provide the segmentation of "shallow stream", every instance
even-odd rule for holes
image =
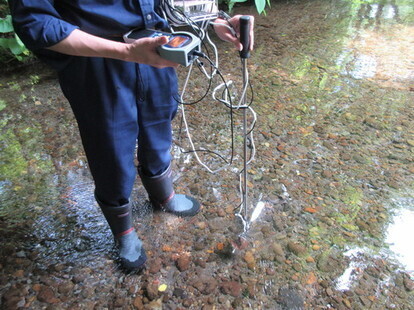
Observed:
[[[93,184],[70,107],[61,93],[54,73],[41,64],[0,76],[1,171],[0,190],[0,306],[5,309],[296,309],[412,309],[414,304],[414,282],[412,238],[414,230],[414,3],[408,0],[358,1],[301,0],[297,1],[274,1],[265,16],[256,16],[256,45],[248,64],[254,95],[253,107],[259,118],[254,129],[255,160],[248,165],[248,210],[242,217],[249,223],[247,231],[239,215],[239,173],[242,168],[242,114],[234,113],[234,163],[213,175],[196,162],[194,154],[183,152],[190,149],[179,113],[174,124],[175,144],[173,149],[176,191],[191,194],[204,203],[202,212],[190,220],[152,212],[148,206],[145,192],[138,179],[132,198],[135,214],[135,226],[143,239],[149,258],[146,270],[139,274],[124,274],[117,264],[112,237],[93,198]],[[209,98],[185,108],[188,124],[196,147],[220,153],[226,159],[230,157],[231,135],[228,109]],[[221,73],[239,88],[241,71],[237,55],[227,43],[220,43]],[[199,99],[205,89],[205,78],[195,70],[189,86],[188,96]],[[216,169],[226,164],[217,157],[203,151],[199,157]],[[238,7],[235,13],[256,14],[252,7]],[[182,67],[179,72],[182,82],[186,72]]]

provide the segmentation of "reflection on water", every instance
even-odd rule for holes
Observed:
[[[409,274],[414,278],[414,250],[413,246],[414,226],[414,198],[409,199],[399,199],[394,202],[398,208],[395,212],[387,229],[386,241],[389,245],[389,249],[395,254],[396,258],[404,267]]]
[[[414,279],[414,250],[412,246],[412,239],[414,235],[414,198],[399,198],[393,200],[394,213],[387,228],[385,241],[390,248],[376,251],[367,247],[352,247],[342,254],[349,259],[349,265],[337,279],[335,286],[337,290],[346,291],[356,285],[363,275],[365,269],[376,265],[378,261],[389,258],[396,260],[400,264],[403,271],[408,273]],[[390,280],[390,275],[384,275],[384,280],[377,285],[388,285]]]
[[[372,258],[372,253],[369,249],[365,248],[354,248],[345,252],[344,256],[349,258],[351,260],[348,266],[340,277],[336,281],[336,289],[342,291],[346,291],[351,289],[352,285],[357,282],[357,281],[362,275],[363,270],[368,266]],[[366,258],[367,255],[371,257],[367,259]]]
[[[383,1],[384,5],[357,1],[316,1],[277,2],[278,9],[290,9],[285,15],[302,17],[304,10],[295,3],[312,3],[306,10],[317,17],[321,16],[314,8],[315,3],[323,6],[326,19],[309,17],[305,24],[285,36],[276,35],[296,28],[288,22],[275,25],[266,21],[275,15],[274,20],[284,20],[280,10],[273,10],[258,23],[258,30],[275,39],[277,46],[261,44],[255,52],[270,59],[251,65],[257,76],[257,106],[261,113],[257,139],[258,155],[249,172],[249,207],[241,222],[234,214],[240,202],[237,177],[239,169],[233,166],[224,174],[209,175],[196,164],[192,153],[184,153],[179,139],[173,149],[178,190],[197,195],[203,203],[203,211],[196,217],[186,220],[142,208],[146,195],[142,186],[134,190],[135,225],[148,251],[149,281],[166,281],[172,292],[176,288],[179,296],[169,295],[171,310],[183,302],[180,291],[195,291],[194,300],[201,301],[192,308],[201,310],[204,294],[209,295],[208,303],[230,310],[229,286],[219,287],[224,282],[241,286],[233,308],[277,309],[276,300],[285,305],[293,287],[301,288],[310,310],[331,304],[335,308],[386,308],[386,300],[403,300],[408,289],[395,284],[399,271],[391,251],[411,275],[413,271],[411,245],[406,237],[411,237],[414,219],[413,200],[401,199],[390,205],[386,193],[390,187],[406,184],[413,178],[406,171],[412,167],[412,137],[411,92],[406,91],[414,80],[412,30],[411,23],[397,23],[407,18],[409,10],[398,1]],[[48,100],[51,82],[24,88],[26,98],[41,97],[42,106],[27,100],[22,104],[16,101],[22,90],[9,90],[5,114],[9,115],[3,141],[10,158],[10,175],[0,182],[0,198],[15,211],[18,203],[25,209],[35,210],[39,215],[29,229],[38,244],[32,260],[43,268],[59,262],[69,265],[94,267],[89,279],[104,278],[107,270],[113,267],[113,243],[111,233],[93,197],[93,183],[85,166],[78,136],[72,134],[75,130],[66,105],[57,105],[55,99]],[[227,112],[227,111],[194,107],[194,135],[212,149],[228,147]],[[388,251],[382,248],[381,232],[390,207],[397,209],[387,232]],[[302,57],[306,58],[296,79],[291,79],[294,71],[282,70],[284,64]],[[21,263],[4,259],[3,272],[14,273]],[[114,294],[99,292],[96,298],[115,299]],[[49,124],[51,119],[60,120],[62,115],[67,117],[57,124]],[[28,281],[36,282],[40,276],[34,273]],[[185,265],[181,258],[191,258],[191,264]],[[241,157],[238,153],[234,162],[241,163]],[[373,306],[369,297],[378,297]],[[212,284],[213,289],[208,292],[206,283]],[[204,273],[207,282],[199,281]],[[310,33],[301,35],[305,27]],[[208,162],[222,163],[214,158]],[[325,29],[335,30],[334,36]],[[387,110],[385,117],[378,111]],[[383,89],[385,85],[398,89]],[[20,118],[20,114],[35,117]],[[318,20],[317,27],[310,27]],[[349,300],[350,306],[341,300]]]
[[[409,19],[412,14],[412,7],[404,2],[400,1],[385,1],[389,3],[361,3],[357,6],[354,6],[354,13],[348,25],[348,30],[349,36],[343,50],[338,57],[335,64],[341,69],[341,73],[356,79],[369,79],[387,86],[408,89],[414,78],[414,71],[412,66],[414,53],[413,52],[412,36],[413,30],[412,26],[399,24],[402,19]]]
[[[33,234],[41,242],[35,247],[39,253],[39,257],[45,259],[49,262],[57,261],[65,256],[67,260],[77,261],[79,264],[82,259],[86,259],[92,253],[106,253],[111,248],[112,243],[109,231],[106,223],[94,199],[93,191],[94,187],[92,181],[83,168],[77,170],[69,171],[66,176],[64,185],[62,185],[60,200],[49,205],[44,205],[41,212],[35,221]]]

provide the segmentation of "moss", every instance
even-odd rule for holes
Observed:
[[[1,161],[0,170],[1,180],[17,180],[21,176],[27,172],[27,163],[23,155],[21,145],[12,131],[10,129],[0,134],[0,147],[1,151],[0,156],[0,163]]]

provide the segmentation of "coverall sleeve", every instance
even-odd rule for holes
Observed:
[[[13,24],[16,33],[29,50],[37,51],[54,45],[67,37],[74,30],[78,28],[78,27],[63,20],[54,7],[54,0],[8,0],[11,12]]]

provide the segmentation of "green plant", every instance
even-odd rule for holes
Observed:
[[[0,18],[0,49],[3,53],[10,54],[15,58],[21,61],[25,60],[30,54],[29,50],[25,46],[18,36],[14,32],[11,17],[12,16],[8,15],[4,18]]]
[[[265,11],[266,3],[270,8],[270,0],[254,0],[256,8],[259,14],[263,13],[265,14],[266,13]],[[236,3],[246,2],[249,0],[219,0],[219,3],[223,3],[227,5],[228,6],[228,10],[231,11]]]

